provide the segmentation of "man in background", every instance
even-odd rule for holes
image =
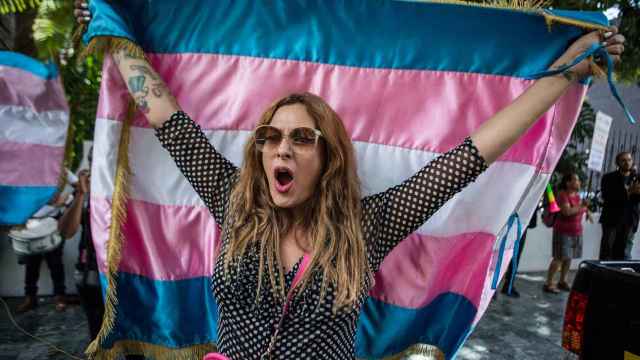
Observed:
[[[600,250],[600,260],[621,260],[630,259],[630,255],[634,236],[637,231],[640,217],[640,180],[634,170],[632,154],[626,151],[619,153],[616,157],[617,170],[604,175],[601,182],[601,190],[604,203],[600,220],[603,232]]]

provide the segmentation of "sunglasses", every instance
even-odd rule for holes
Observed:
[[[294,152],[299,153],[308,153],[314,151],[319,139],[322,135],[320,130],[308,127],[300,127],[292,129],[287,135],[279,128],[269,125],[263,125],[258,127],[254,131],[254,137],[257,150],[263,152],[275,152],[278,148],[285,137],[288,138],[290,144]]]

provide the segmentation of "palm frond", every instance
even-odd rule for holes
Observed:
[[[0,0],[0,14],[3,15],[7,14],[23,12],[29,9],[36,8],[42,0]]]
[[[41,0],[41,4],[38,10],[38,14],[34,22],[33,29],[33,37],[39,52],[39,57],[43,59],[56,58],[60,51],[70,46],[71,38],[75,22],[73,15],[73,0]]]

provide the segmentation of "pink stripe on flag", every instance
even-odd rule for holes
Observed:
[[[479,304],[483,289],[483,285],[492,247],[496,236],[486,233],[470,233],[447,237],[437,237],[422,235],[414,233],[404,240],[385,258],[380,269],[375,278],[375,286],[370,290],[370,295],[385,302],[407,308],[420,308],[426,306],[437,296],[446,292],[453,292],[464,296],[475,305]]]
[[[64,147],[59,147],[37,144],[28,144],[5,141],[0,143],[0,184],[4,185],[21,186],[55,186],[58,184],[64,153]]]
[[[474,327],[482,317],[492,299],[495,292],[500,290],[500,283],[496,290],[492,290],[493,279],[495,271],[495,268],[499,254],[498,249],[494,249],[491,254],[491,258],[490,265],[487,270],[486,276],[484,283],[483,297],[477,307],[478,309],[473,324]],[[503,278],[508,268],[513,256],[513,248],[505,250],[502,261],[500,271],[499,279],[507,282],[510,280]]]
[[[122,250],[122,259],[119,267],[120,271],[141,275],[156,280],[177,280],[202,276],[211,276],[216,256],[206,254],[213,254],[215,242],[218,237],[218,228],[213,218],[205,207],[180,206],[163,206],[130,199],[127,204],[127,219],[122,229],[125,240]],[[106,249],[100,244],[106,244],[108,239],[111,208],[111,200],[92,196],[92,232],[97,254],[100,271],[106,272]]]
[[[263,111],[271,102],[288,93],[296,91],[310,91],[323,97],[337,110],[354,140],[363,141],[435,152],[444,152],[458,144],[482,123],[511,102],[531,85],[532,81],[512,77],[467,73],[359,68],[295,61],[206,54],[149,54],[151,62],[176,95],[181,106],[206,129],[252,129]],[[549,136],[552,131],[553,107],[500,159],[533,165],[545,171],[551,171],[546,166],[557,161],[557,157],[543,163]],[[123,81],[110,60],[106,61],[98,118],[122,119],[126,110],[127,94]],[[576,90],[564,97],[570,105],[562,107],[570,112],[575,106]],[[139,113],[134,125],[146,127],[150,126]],[[561,153],[560,144],[552,143],[551,155]]]
[[[28,107],[38,112],[42,112],[56,110],[68,111],[68,107],[59,78],[46,80],[26,71],[12,67],[0,66],[0,105],[8,105]]]
[[[385,302],[408,308],[419,308],[426,305],[441,293],[449,291],[463,295],[475,304],[479,303],[484,278],[495,236],[484,233],[471,233],[448,237],[437,237],[413,234],[398,245],[383,262],[380,270],[376,275],[376,283],[369,294]],[[212,275],[215,257],[204,255],[213,253],[219,230],[207,208],[186,206],[164,206],[137,200],[128,200],[127,221],[123,228],[125,239],[119,271],[141,275],[156,280],[177,280]],[[106,272],[106,245],[109,229],[111,200],[92,196],[92,223],[93,239],[96,246],[100,271]]]

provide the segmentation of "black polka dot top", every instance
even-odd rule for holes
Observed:
[[[477,178],[488,166],[469,137],[459,146],[436,158],[406,181],[381,193],[362,199],[362,231],[368,246],[368,260],[375,273],[385,256],[402,240],[419,227],[451,197]],[[218,351],[232,359],[259,359],[269,347],[274,331],[281,316],[283,301],[271,295],[274,291],[266,273],[262,280],[261,294],[257,295],[258,275],[258,251],[250,248],[228,279],[223,278],[223,261],[216,261],[211,285],[218,305]],[[330,284],[324,297],[320,299],[321,273],[311,268],[312,281],[294,297],[267,359],[354,359],[354,339],[360,308],[368,293],[368,285],[363,286],[358,303],[333,313],[335,288]],[[177,112],[155,132],[159,139],[208,208],[218,224],[224,224],[231,190],[238,178],[238,168],[218,153],[195,122],[182,112]],[[229,239],[228,231],[222,228],[222,243],[218,259],[223,259]],[[285,275],[285,293],[289,288],[300,263]]]

